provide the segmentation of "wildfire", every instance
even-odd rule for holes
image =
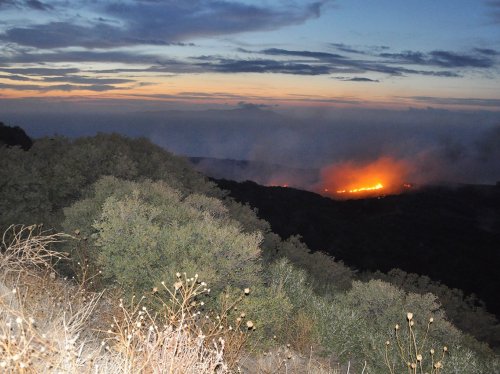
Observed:
[[[364,163],[348,162],[336,163],[321,170],[321,181],[318,187],[321,192],[326,195],[338,198],[360,198],[368,196],[377,196],[394,193],[401,193],[410,169],[408,162],[393,159],[388,157],[383,157],[373,161]]]
[[[368,191],[372,191],[379,190],[384,188],[383,184],[379,183],[378,182],[375,186],[369,187],[363,187],[347,190],[338,190],[335,192],[339,194],[348,193],[355,193]],[[324,190],[328,191],[328,189],[326,189]]]

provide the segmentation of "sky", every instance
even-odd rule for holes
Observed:
[[[0,0],[0,98],[5,105],[38,102],[48,103],[73,102],[113,103],[124,109],[147,103],[162,107],[178,108],[225,107],[241,103],[264,104],[283,109],[291,107],[378,108],[444,108],[452,110],[500,110],[500,0],[376,0],[126,0],[122,1],[96,0]]]
[[[80,0],[0,0],[0,121],[25,128],[31,137],[57,134],[74,137],[108,131],[147,138],[178,155],[257,161],[297,168],[335,171],[352,167],[372,171],[372,165],[405,165],[404,180],[425,184],[445,181],[461,183],[496,183],[500,177],[500,0]],[[278,180],[265,169],[253,173],[255,181]],[[296,181],[295,185],[304,186],[310,182]]]

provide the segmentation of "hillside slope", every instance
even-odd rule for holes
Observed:
[[[270,222],[273,230],[284,238],[298,233],[311,250],[323,250],[352,266],[362,270],[380,270],[385,272],[393,268],[400,268],[406,271],[427,275],[450,286],[462,289],[466,292],[476,294],[485,301],[489,310],[500,315],[500,301],[497,297],[500,283],[497,273],[500,263],[500,187],[464,186],[456,188],[428,187],[415,192],[381,198],[344,201],[337,201],[309,192],[288,188],[260,186],[252,182],[239,183],[225,180],[217,180],[219,187],[230,191],[230,195],[240,202],[245,202],[258,209],[260,217]]]

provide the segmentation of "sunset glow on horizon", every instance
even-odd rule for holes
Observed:
[[[152,100],[193,104],[235,105],[241,101],[278,106],[312,106],[388,108],[431,107],[454,109],[499,110],[500,1],[427,0],[416,3],[380,1],[375,3],[361,0],[283,1],[244,0],[146,1],[140,0],[88,2],[0,0],[0,100],[35,98],[42,100],[107,99],[122,100]]]

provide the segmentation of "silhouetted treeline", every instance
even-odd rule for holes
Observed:
[[[9,146],[20,146],[24,150],[30,149],[33,143],[31,139],[24,131],[24,130],[17,126],[13,127],[5,125],[3,122],[0,122],[0,146],[3,144]]]

